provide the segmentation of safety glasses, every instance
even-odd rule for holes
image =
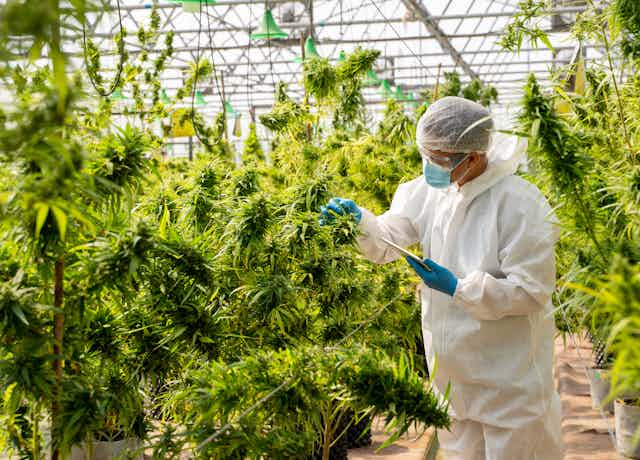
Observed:
[[[465,159],[468,155],[468,153],[435,153],[428,150],[423,150],[425,151],[421,151],[421,155],[429,162],[448,169],[452,170]]]

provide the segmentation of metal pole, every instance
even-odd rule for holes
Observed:
[[[225,141],[228,141],[227,124],[226,101],[225,89],[224,78],[224,73],[222,70],[220,73],[221,89],[223,102],[222,105],[223,112],[224,128],[223,133]]]

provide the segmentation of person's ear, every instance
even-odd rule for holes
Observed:
[[[475,165],[480,159],[480,154],[477,152],[471,152],[468,157],[468,161],[470,165]]]

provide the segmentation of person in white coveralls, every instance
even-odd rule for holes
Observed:
[[[447,460],[562,460],[560,400],[552,376],[555,326],[551,298],[555,283],[554,245],[559,235],[553,214],[544,196],[534,185],[515,175],[520,142],[492,143],[493,122],[488,111],[479,104],[458,97],[445,97],[432,104],[417,123],[416,143],[423,158],[423,175],[399,186],[388,211],[378,217],[348,199],[334,198],[321,209],[323,223],[331,223],[334,214],[352,214],[360,228],[359,246],[366,257],[375,263],[386,263],[401,257],[397,251],[379,239],[384,237],[405,248],[420,242],[428,271],[411,259],[406,258],[427,286],[421,290],[423,335],[428,363],[431,370],[437,355],[438,366],[435,376],[436,391],[443,392],[451,383],[450,406],[453,422],[451,431],[438,434]]]

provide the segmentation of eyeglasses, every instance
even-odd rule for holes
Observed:
[[[468,155],[468,153],[435,153],[428,150],[420,151],[421,154],[426,160],[439,166],[445,167],[449,169],[453,169],[465,159]]]

